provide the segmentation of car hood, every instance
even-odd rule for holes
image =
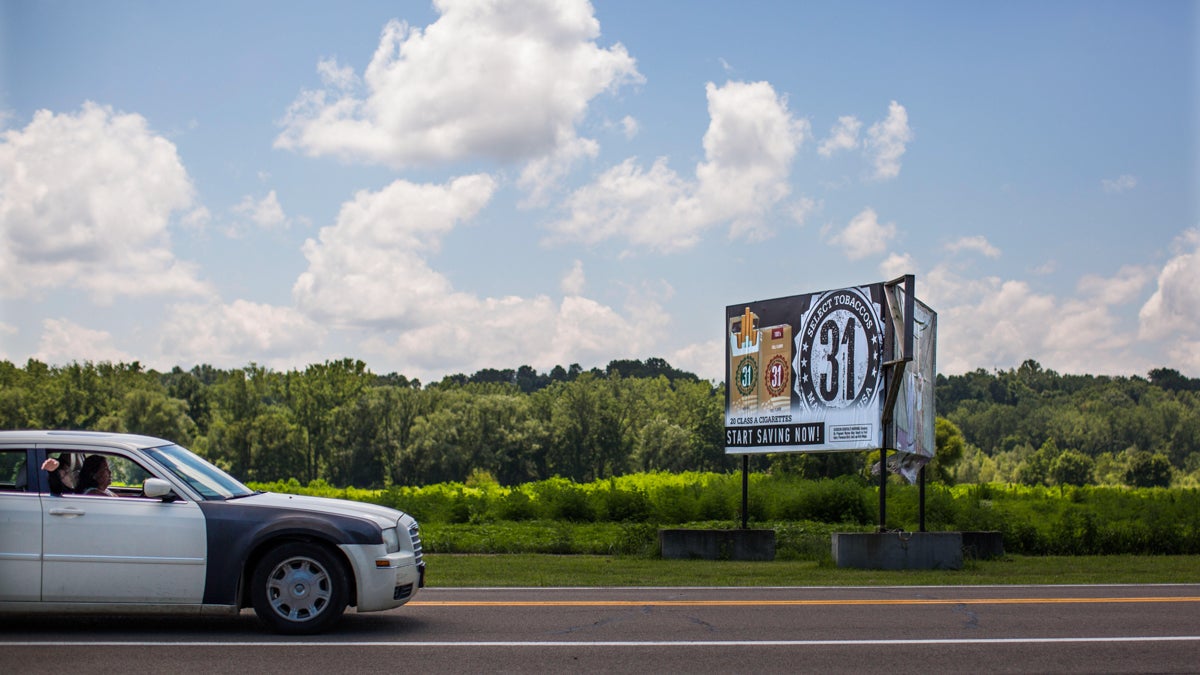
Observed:
[[[382,528],[394,527],[401,517],[405,515],[402,511],[374,504],[338,499],[264,492],[236,499],[237,504],[247,506],[258,506],[289,509],[321,513],[331,513],[346,516],[374,519]]]

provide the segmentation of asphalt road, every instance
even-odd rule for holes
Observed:
[[[215,672],[283,673],[434,672],[477,673],[529,672],[778,673],[816,672],[961,673],[1200,673],[1200,584],[1181,585],[1029,586],[992,587],[424,589],[408,606],[382,614],[348,614],[332,634],[289,639],[263,632],[251,613],[214,619],[125,617],[0,617],[0,671],[7,673],[68,672],[210,673]]]

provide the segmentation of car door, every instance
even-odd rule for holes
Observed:
[[[17,445],[0,445],[0,602],[25,601],[36,601],[40,599],[41,577],[42,513],[38,492],[37,473],[29,468],[34,456],[33,448]]]
[[[43,514],[42,600],[52,602],[80,602],[182,604],[201,603],[204,591],[207,545],[204,516],[196,503],[182,499],[170,502],[138,496],[135,487],[113,487],[120,496],[78,495],[45,496],[42,500]],[[120,448],[86,453],[106,455],[116,485],[136,486],[153,473]]]

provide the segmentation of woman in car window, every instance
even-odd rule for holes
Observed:
[[[91,455],[86,458],[80,471],[76,490],[79,494],[88,495],[102,495],[114,497],[118,496],[107,488],[111,483],[111,472],[106,458],[101,455]]]

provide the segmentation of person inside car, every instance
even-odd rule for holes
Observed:
[[[61,453],[58,458],[47,458],[40,467],[48,473],[51,494],[74,493],[78,475],[72,469],[71,456],[67,453]]]
[[[111,482],[111,472],[106,458],[101,455],[90,455],[85,459],[79,475],[76,491],[83,495],[99,495],[116,497],[116,494],[108,489]]]

